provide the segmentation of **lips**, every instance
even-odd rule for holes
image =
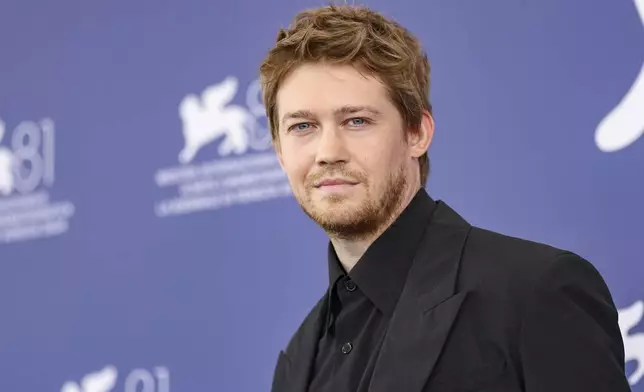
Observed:
[[[357,184],[357,182],[343,179],[325,179],[315,183],[315,187],[319,188],[321,187],[328,186],[349,185],[353,185]]]

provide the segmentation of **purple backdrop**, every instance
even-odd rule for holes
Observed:
[[[0,362],[0,391],[104,392],[268,391],[276,356],[326,286],[325,235],[301,213],[266,141],[266,126],[256,84],[258,65],[277,33],[299,9],[320,4],[309,0],[243,1],[32,1],[4,0],[0,6]],[[433,197],[446,200],[475,225],[571,249],[590,259],[604,275],[614,295],[626,344],[627,368],[634,391],[644,391],[644,266],[642,253],[644,209],[644,79],[644,0],[544,0],[537,2],[502,0],[456,2],[371,0],[366,3],[408,25],[424,42],[433,65],[433,100],[437,124],[428,189]]]

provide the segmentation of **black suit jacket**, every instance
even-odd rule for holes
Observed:
[[[443,202],[439,202],[426,229],[380,351],[368,392],[519,392],[630,392],[625,374],[623,345],[617,321],[617,311],[607,287],[598,272],[591,264],[575,254],[545,245],[514,238],[473,227]],[[306,318],[278,359],[272,386],[272,392],[306,392],[327,307],[324,295]]]

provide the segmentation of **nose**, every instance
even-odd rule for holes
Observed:
[[[348,162],[349,156],[341,130],[335,128],[327,127],[319,133],[319,136],[316,159],[316,163],[320,165],[329,165]]]

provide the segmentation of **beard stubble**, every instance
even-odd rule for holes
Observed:
[[[331,195],[324,197],[325,206],[314,205],[311,193],[315,191],[312,185],[313,179],[307,181],[305,199],[296,196],[298,203],[305,213],[323,229],[329,236],[347,240],[357,240],[366,239],[376,234],[386,225],[390,224],[402,201],[408,183],[402,167],[398,170],[391,172],[380,194],[374,195],[367,191],[364,200],[352,208],[347,208],[346,203],[354,203],[350,198],[343,195]],[[361,180],[359,186],[363,186],[368,190],[368,184],[365,177],[346,172],[342,167],[332,171],[341,175],[346,178],[353,178]],[[323,175],[316,175],[315,179],[321,178]]]

